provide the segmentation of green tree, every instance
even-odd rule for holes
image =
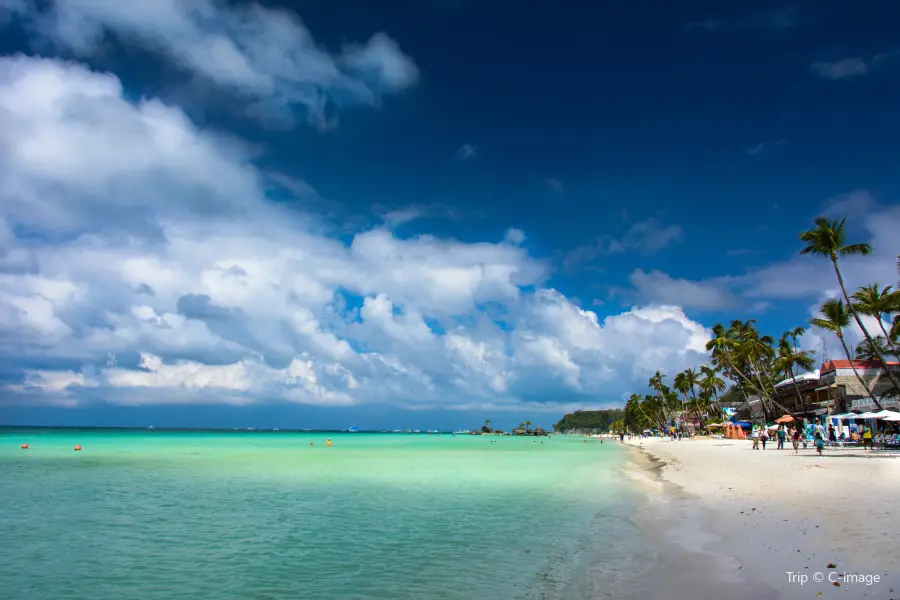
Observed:
[[[807,404],[799,388],[795,375],[795,368],[807,371],[811,371],[814,364],[811,351],[801,351],[796,348],[796,345],[792,345],[789,340],[792,336],[795,341],[797,336],[803,334],[803,328],[796,328],[795,330],[785,333],[779,342],[778,352],[778,356],[775,360],[776,369],[792,380],[794,389],[798,399],[803,408],[805,417],[808,412]]]
[[[862,340],[857,346],[855,352],[855,358],[862,360],[877,360],[877,351],[871,346],[867,340]],[[887,347],[885,343],[885,339],[881,336],[877,336],[873,339],[873,343],[878,346],[878,350],[884,355],[893,354],[892,350]]]
[[[701,390],[709,396],[714,399],[715,405],[719,413],[724,414],[717,394],[725,389],[725,384],[723,380],[718,377],[718,371],[707,365],[700,367],[702,378],[699,383]]]
[[[898,303],[900,303],[900,293],[892,291],[892,285],[880,290],[877,282],[868,286],[863,287],[853,294],[853,306],[858,312],[875,318],[889,347],[889,352],[882,351],[882,355],[888,353],[897,356],[897,349],[894,345],[883,323],[882,318],[898,310]],[[871,341],[867,340],[869,349],[871,349]],[[878,359],[874,355],[872,359]]]
[[[806,245],[800,253],[824,256],[831,261],[845,302],[850,313],[872,348],[876,351],[877,359],[882,365],[895,391],[900,392],[900,386],[895,375],[888,367],[883,355],[878,350],[869,332],[864,326],[854,305],[849,297],[838,261],[838,256],[863,256],[871,254],[871,246],[865,243],[845,244],[845,225],[846,219],[835,219],[830,221],[822,216],[814,220],[816,227],[801,233],[799,237]],[[852,358],[848,353],[848,357],[852,363]]]
[[[812,325],[831,332],[835,334],[839,339],[852,368],[853,372],[877,407],[882,410],[882,407],[872,392],[867,382],[862,378],[857,369],[852,356],[844,338],[843,329],[849,325],[850,319],[850,314],[846,309],[843,302],[838,299],[833,299],[825,302],[822,306],[820,310],[822,317],[814,318],[810,321]]]

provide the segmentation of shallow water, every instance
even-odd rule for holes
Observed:
[[[558,435],[548,439],[440,435],[192,432],[0,429],[0,586],[9,600],[138,598],[148,600],[190,597],[207,599],[504,598],[574,598],[610,592],[640,571],[634,567],[647,549],[630,516],[641,495],[619,473],[627,454],[613,444]],[[329,434],[335,446],[324,447]]]

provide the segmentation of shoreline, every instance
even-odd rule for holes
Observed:
[[[636,523],[660,549],[651,580],[640,585],[633,598],[711,597],[744,598],[900,598],[900,541],[892,534],[898,513],[896,503],[900,489],[900,457],[863,455],[858,451],[826,450],[826,456],[817,457],[813,448],[794,456],[793,450],[752,451],[749,441],[700,439],[672,442],[666,439],[654,438],[625,442],[634,471],[623,473],[645,488],[648,503],[636,512]]]

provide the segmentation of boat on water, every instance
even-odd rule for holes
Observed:
[[[358,432],[357,426],[356,425],[352,425],[354,426],[349,427],[347,431],[353,433]]]

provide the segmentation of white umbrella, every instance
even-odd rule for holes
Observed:
[[[890,416],[885,416],[882,420],[890,422],[895,422],[900,421],[900,413],[894,413]]]
[[[860,419],[864,419],[879,418],[874,416],[877,413],[866,412],[855,416],[855,418]]]
[[[900,415],[900,413],[883,409],[883,410],[877,412],[872,414],[872,418],[879,419],[889,418],[894,417]]]

